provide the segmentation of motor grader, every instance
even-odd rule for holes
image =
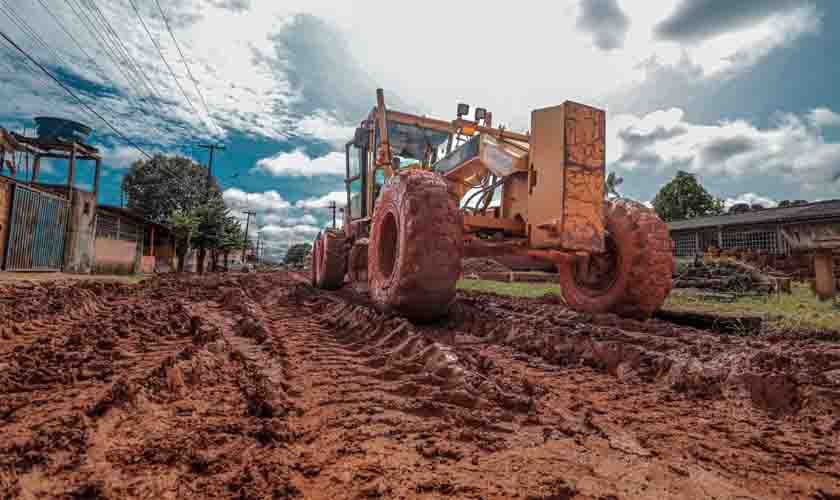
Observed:
[[[354,137],[346,146],[347,205],[341,229],[327,229],[318,235],[312,249],[312,285],[333,290],[349,282],[367,289],[374,304],[382,310],[393,311],[416,321],[431,321],[445,314],[454,300],[463,257],[499,258],[518,255],[556,266],[563,300],[574,309],[592,313],[610,312],[644,319],[658,309],[670,291],[673,267],[672,244],[667,227],[650,209],[635,201],[605,198],[605,112],[573,101],[532,112],[530,131],[524,135],[493,124],[492,113],[479,107],[469,119],[469,105],[459,105],[456,120],[446,121],[386,109],[383,90],[378,89],[376,106],[356,130]]]

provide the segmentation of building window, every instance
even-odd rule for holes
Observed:
[[[695,255],[697,251],[696,244],[696,234],[692,232],[687,233],[682,233],[672,234],[671,236],[674,243],[674,255],[678,257],[690,257]]]
[[[725,229],[721,235],[722,249],[738,249],[751,250],[759,253],[778,254],[783,253],[784,249],[780,247],[778,232],[772,229],[764,228],[749,229],[743,228],[741,229]]]

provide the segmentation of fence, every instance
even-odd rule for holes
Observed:
[[[63,265],[66,230],[68,217],[68,201],[53,195],[30,189],[16,184],[12,194],[11,227],[5,261],[5,270],[10,271],[60,271]]]

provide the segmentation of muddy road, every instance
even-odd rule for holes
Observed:
[[[658,321],[641,322],[573,313],[551,300],[516,299],[462,292],[451,316],[440,324],[420,326],[375,312],[361,294],[314,290],[296,276],[282,273],[157,279],[134,285],[87,282],[0,285],[0,498],[302,498],[323,499],[390,498],[554,499],[769,498],[837,499],[840,488],[840,341],[816,332],[786,332],[748,337],[724,336]]]

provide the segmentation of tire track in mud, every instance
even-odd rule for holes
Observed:
[[[207,297],[217,295],[218,285],[199,283],[211,291],[198,293],[188,285],[172,281],[149,285],[124,300],[100,299],[93,318],[76,315],[52,327],[38,329],[38,322],[31,330],[37,334],[8,339],[12,343],[9,379],[19,380],[18,397],[24,403],[0,423],[6,437],[0,453],[0,496],[29,498],[33,496],[101,498],[158,496],[164,498],[238,496],[295,495],[291,485],[284,491],[285,460],[280,457],[243,463],[242,459],[257,455],[288,439],[289,433],[282,420],[286,404],[277,398],[271,379],[248,357],[249,349],[238,349],[225,314]],[[40,339],[54,337],[35,361],[41,365],[33,368],[32,356],[20,356]],[[91,379],[80,382],[68,358],[76,360],[81,371],[104,367]],[[47,378],[43,375],[62,371],[66,373]],[[31,371],[42,378],[26,377]]]
[[[490,452],[489,470],[505,470],[518,462],[515,482],[498,491],[522,491],[521,486],[539,484],[529,478],[529,469],[550,478],[559,468],[570,472],[561,480],[582,498],[611,492],[619,498],[668,497],[820,498],[834,493],[840,472],[836,457],[840,445],[834,437],[839,421],[829,393],[786,405],[773,405],[773,395],[745,390],[744,382],[720,376],[694,379],[692,388],[675,381],[666,370],[681,366],[666,359],[670,354],[695,356],[695,366],[740,350],[750,363],[740,371],[756,370],[755,360],[768,359],[779,347],[763,341],[727,338],[658,322],[643,323],[611,317],[583,317],[552,305],[508,303],[496,297],[462,297],[452,317],[441,325],[400,328],[400,320],[375,314],[364,299],[340,291],[320,306],[322,322],[332,331],[329,335],[358,350],[382,344],[391,349],[384,363],[399,366],[404,352],[391,337],[412,330],[445,343],[452,353],[502,388],[530,397],[533,407],[524,418],[512,418],[495,429],[504,445]],[[831,344],[817,367],[804,367],[806,377],[796,389],[801,396],[813,391],[804,382],[826,383],[812,374],[831,369]],[[752,382],[760,387],[775,378],[758,372]],[[649,366],[651,356],[668,361],[663,371]],[[477,466],[463,483],[470,484],[482,475]],[[382,392],[389,393],[386,377],[380,372]],[[823,345],[809,347],[813,352],[826,352]],[[440,418],[438,414],[425,414],[425,419]],[[457,478],[456,466],[446,470]],[[721,391],[723,381],[734,385]],[[782,366],[797,369],[796,363]]]
[[[285,273],[155,279],[137,287],[113,288],[90,294],[82,291],[34,292],[23,309],[37,304],[37,293],[57,293],[56,306],[0,337],[0,359],[15,386],[0,384],[0,408],[21,405],[0,419],[0,497],[169,498],[538,498],[832,498],[840,481],[840,419],[816,390],[831,391],[832,350],[803,339],[727,338],[655,322],[641,323],[606,317],[582,317],[553,304],[461,293],[451,317],[437,325],[417,325],[375,311],[364,297],[347,290],[323,293]],[[714,390],[681,390],[657,370],[645,371],[645,358],[690,356],[705,363],[751,347],[760,355],[746,366],[760,375],[776,371],[796,380],[800,403],[782,412],[765,409],[750,396]]]

